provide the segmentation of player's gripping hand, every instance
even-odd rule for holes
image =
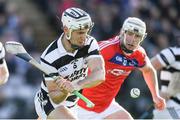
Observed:
[[[158,96],[154,98],[153,99],[155,106],[155,108],[159,110],[164,110],[166,106],[165,99],[161,98],[163,97]]]
[[[1,42],[0,43],[0,59],[3,59],[5,56],[5,51],[3,46]]]
[[[77,82],[71,82],[63,78],[60,78],[56,80],[56,83],[61,90],[64,90],[70,93],[71,93],[76,90],[80,90],[81,89],[79,85],[78,86]]]

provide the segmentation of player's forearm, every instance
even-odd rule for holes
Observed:
[[[92,72],[88,77],[83,80],[82,80],[77,83],[80,87],[81,85],[81,88],[86,88],[93,87],[98,85],[104,81],[105,81],[105,73],[104,69],[99,69],[92,71]]]
[[[143,72],[143,75],[147,85],[148,85],[149,88],[153,98],[157,96],[159,96],[159,90],[158,85],[157,74],[154,68],[149,68],[148,70]]]
[[[3,59],[3,63],[1,64],[0,65],[0,85],[5,84],[8,80],[9,76],[9,72],[5,61]]]

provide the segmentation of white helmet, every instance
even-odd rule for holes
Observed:
[[[144,22],[138,18],[134,17],[128,17],[124,22],[122,27],[122,31],[125,31],[123,32],[128,31],[132,31],[137,33],[138,34],[143,36],[143,40],[145,38],[147,34],[146,31],[146,26],[145,22]]]
[[[93,23],[89,14],[82,10],[78,8],[71,7],[71,8],[66,9],[62,14],[61,20],[64,28],[65,25],[70,31],[70,34],[72,33],[71,32],[71,31],[80,29],[89,28],[91,29],[93,27]],[[70,40],[71,35],[70,35],[69,38]]]

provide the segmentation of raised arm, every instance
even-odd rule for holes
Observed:
[[[148,57],[145,58],[146,62],[146,65],[142,68],[139,69],[142,71],[142,72],[147,85],[148,85],[149,88],[152,96],[153,98],[154,104],[155,102],[155,107],[160,110],[164,109],[165,107],[165,101],[164,99],[160,97],[159,93],[158,84],[157,75],[156,71],[152,65]]]

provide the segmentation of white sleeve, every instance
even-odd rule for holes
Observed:
[[[169,49],[171,48],[167,48],[163,50],[157,55],[157,57],[162,65],[165,66],[171,65],[171,64],[175,62],[175,57],[172,50]]]
[[[1,42],[0,43],[0,59],[3,59],[5,56],[5,50]]]

